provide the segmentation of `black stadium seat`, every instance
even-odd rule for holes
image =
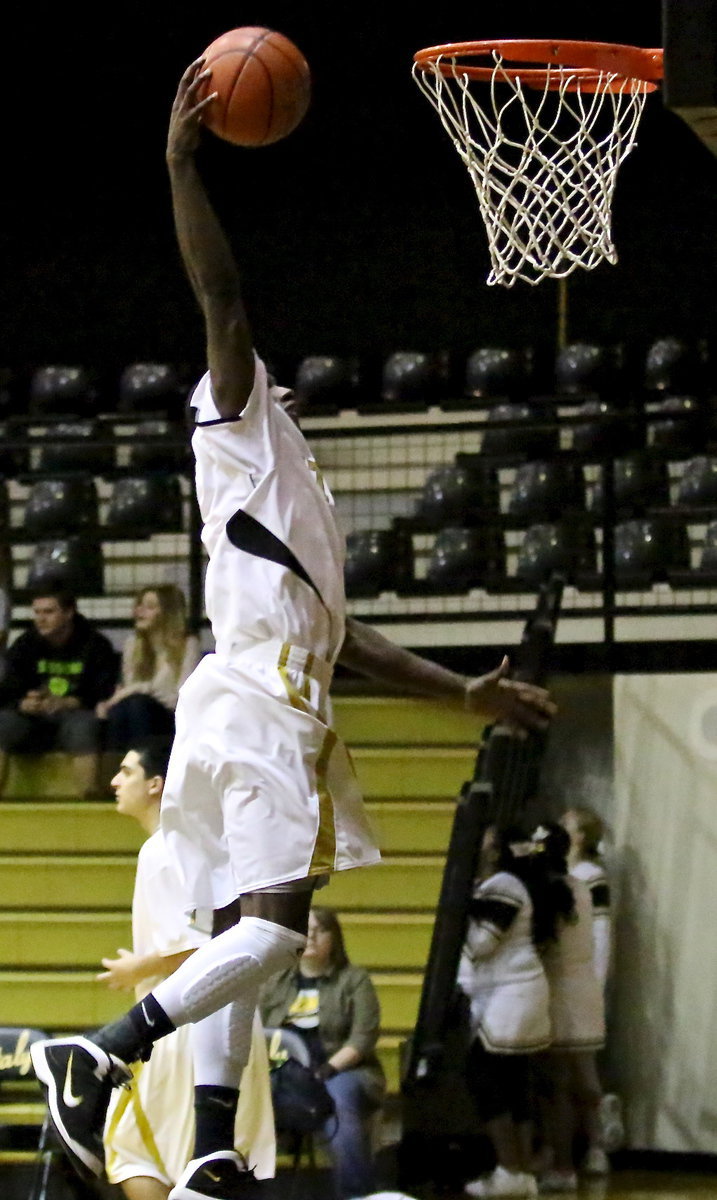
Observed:
[[[415,519],[430,529],[438,529],[445,526],[468,526],[484,520],[487,512],[497,513],[499,509],[499,486],[497,472],[489,463],[478,463],[474,465],[459,461],[453,464],[438,468],[427,477],[415,510]]]
[[[533,461],[518,466],[508,500],[508,512],[510,516],[530,524],[556,519],[566,512],[585,509],[585,488],[582,470],[577,463],[556,459],[552,461]]]
[[[615,527],[614,544],[616,584],[623,589],[650,587],[654,582],[669,581],[671,571],[686,572],[690,567],[690,547],[687,529],[683,524],[668,517],[663,516],[619,522]]]
[[[183,508],[180,481],[174,476],[148,475],[122,477],[114,483],[107,511],[104,530],[108,538],[131,539],[145,538],[156,533],[181,531],[183,527]]]
[[[30,383],[30,414],[35,417],[58,415],[82,416],[95,413],[97,399],[97,391],[94,378],[89,369],[83,366],[48,365],[37,369],[33,374]]]
[[[465,372],[465,394],[469,397],[477,399],[495,399],[518,400],[523,399],[529,388],[533,372],[533,348],[516,349],[501,347],[482,347],[475,350],[467,360]]]
[[[585,402],[578,408],[576,416],[586,418],[585,422],[573,425],[572,434],[573,449],[587,462],[605,455],[623,455],[635,451],[645,444],[645,429],[628,419],[616,406],[605,400],[593,399]]]
[[[678,504],[697,507],[704,506],[717,506],[717,458],[704,455],[700,455],[689,460],[685,463],[683,472],[678,487],[676,499]]]
[[[190,442],[182,426],[169,421],[156,419],[139,421],[127,454],[127,466],[130,471],[142,472],[149,471],[181,472],[190,469],[192,459]]]
[[[388,356],[383,365],[382,374],[381,392],[383,400],[391,404],[421,408],[437,403],[443,396],[446,390],[441,356],[417,351],[396,351]]]
[[[593,577],[596,572],[596,551],[594,530],[584,522],[558,521],[536,523],[527,529],[518,553],[516,568],[516,578],[530,588],[537,588],[555,572],[563,574],[568,582],[580,587],[583,577]]]
[[[688,395],[678,396],[672,395],[661,399],[650,413],[647,428],[647,440],[649,446],[677,454],[697,452],[703,447],[707,433],[707,418],[703,405],[697,397]]]
[[[36,545],[31,556],[26,587],[31,591],[37,587],[58,583],[80,596],[98,596],[103,594],[103,558],[100,543],[80,535],[66,538],[40,542]]]
[[[178,370],[172,363],[150,362],[138,362],[127,366],[120,376],[118,404],[119,411],[123,413],[160,413],[180,421],[184,412],[185,396]]]
[[[550,456],[558,447],[558,433],[556,428],[540,428],[536,427],[545,414],[526,403],[503,403],[492,406],[488,411],[483,436],[482,453],[509,458],[513,457],[538,459]],[[491,427],[500,424],[506,427],[500,428]]]
[[[24,530],[32,537],[40,538],[65,535],[96,528],[98,520],[98,507],[96,485],[90,477],[78,476],[61,479],[39,480],[31,486],[24,512]]]
[[[705,382],[708,359],[706,347],[700,343],[689,342],[675,336],[667,336],[658,339],[649,347],[645,360],[644,385],[648,392],[680,394],[701,390]]]
[[[665,461],[644,452],[613,460],[615,509],[618,514],[627,517],[643,516],[651,507],[667,507],[670,503],[668,466]],[[590,510],[599,516],[602,511],[603,499],[602,479],[599,477],[593,489],[589,505]]]
[[[623,370],[623,353],[619,346],[580,342],[567,344],[557,353],[555,367],[556,389],[565,396],[594,396],[616,400],[621,391]]]
[[[110,434],[96,419],[63,420],[48,427],[44,433],[33,435],[34,448],[34,469],[41,472],[84,472],[97,475],[101,475],[112,470],[115,464],[115,453]]]
[[[347,548],[344,577],[347,598],[374,597],[385,591],[409,591],[413,576],[413,554],[411,536],[407,530],[392,528],[385,530],[354,531],[347,536]]]
[[[438,532],[430,555],[427,572],[427,582],[434,592],[462,593],[474,588],[492,590],[499,587],[505,576],[505,549],[502,530],[487,526],[476,528],[458,527],[444,528]]]
[[[709,522],[705,532],[705,536],[698,569],[694,573],[693,584],[713,587],[717,587],[717,519]]]
[[[361,378],[358,358],[332,355],[306,356],[298,365],[294,381],[294,391],[301,402],[306,405],[306,412],[336,412],[342,409],[359,407]]]

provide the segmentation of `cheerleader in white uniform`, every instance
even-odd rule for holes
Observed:
[[[610,886],[601,852],[605,831],[603,820],[587,807],[574,807],[564,812],[561,822],[569,834],[571,841],[568,863],[571,875],[583,882],[589,889],[592,903],[593,959],[595,970],[605,998],[612,960],[612,919]],[[621,1098],[613,1093],[604,1093],[600,1102],[600,1135],[597,1141],[589,1142],[581,1167],[584,1174],[603,1175],[609,1172],[609,1162],[606,1151],[619,1148],[624,1139]],[[599,1077],[597,1062],[596,1073]]]
[[[536,1178],[531,1172],[532,1133],[530,1087],[530,1056],[550,1045],[550,1029],[548,984],[536,945],[536,911],[528,888],[520,875],[529,879],[525,860],[514,855],[515,834],[488,829],[483,842],[479,877],[470,908],[467,934],[459,966],[458,983],[470,1000],[472,1042],[467,1065],[467,1080],[479,1116],[493,1145],[497,1164],[491,1176],[466,1183],[465,1190],[472,1197],[529,1196],[537,1194]]]
[[[578,1185],[573,1156],[575,1135],[580,1127],[586,1131],[591,1144],[599,1140],[599,1108],[601,1092],[595,1064],[595,1052],[604,1045],[605,1033],[603,993],[593,965],[592,901],[587,885],[569,874],[567,860],[571,838],[561,825],[548,823],[539,827],[533,838],[542,847],[541,866],[545,874],[563,878],[571,890],[574,902],[572,914],[560,922],[558,938],[544,947],[543,960],[550,990],[552,1044],[544,1060],[548,1089],[543,1108],[544,1122],[543,1135],[553,1163],[540,1180],[541,1191],[572,1191]]]

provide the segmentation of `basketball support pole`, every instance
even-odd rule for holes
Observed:
[[[563,276],[558,279],[557,302],[557,317],[556,338],[558,351],[564,349],[567,344],[568,334],[568,284],[566,276]]]

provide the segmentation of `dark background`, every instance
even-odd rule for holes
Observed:
[[[166,120],[181,70],[218,34],[241,23],[277,27],[297,42],[311,64],[314,81],[313,107],[301,128],[285,142],[263,150],[238,150],[208,136],[201,157],[213,197],[238,251],[257,345],[273,361],[291,362],[306,354],[350,352],[378,358],[396,349],[448,349],[461,356],[482,344],[555,346],[557,284],[488,289],[486,239],[469,179],[435,114],[410,77],[412,54],[422,46],[480,37],[554,36],[661,45],[660,0],[625,0],[594,6],[553,2],[508,4],[442,3],[418,15],[415,4],[288,3],[180,5],[157,0],[96,6],[12,4],[5,5],[4,163],[1,218],[0,363],[21,373],[40,363],[84,361],[110,373],[137,359],[202,362],[202,328],[173,243],[164,159]],[[570,276],[569,338],[624,340],[639,354],[658,335],[714,338],[716,160],[688,128],[653,96],[643,121],[638,147],[621,169],[613,217],[620,264]]]

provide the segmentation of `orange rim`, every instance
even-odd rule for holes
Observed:
[[[544,87],[552,82],[556,67],[570,72],[576,78],[573,86],[591,90],[600,85],[601,77],[605,72],[617,78],[610,84],[601,86],[617,91],[627,79],[644,83],[646,92],[655,90],[663,76],[663,50],[608,43],[578,41],[498,39],[455,43],[425,48],[414,55],[414,62],[419,70],[437,69],[446,77],[453,76],[456,60],[460,60],[461,74],[472,79],[490,81],[496,65],[471,64],[470,60],[499,54],[503,60],[501,70],[511,79],[518,78],[529,87]],[[546,64],[527,68],[511,66],[516,63]]]

